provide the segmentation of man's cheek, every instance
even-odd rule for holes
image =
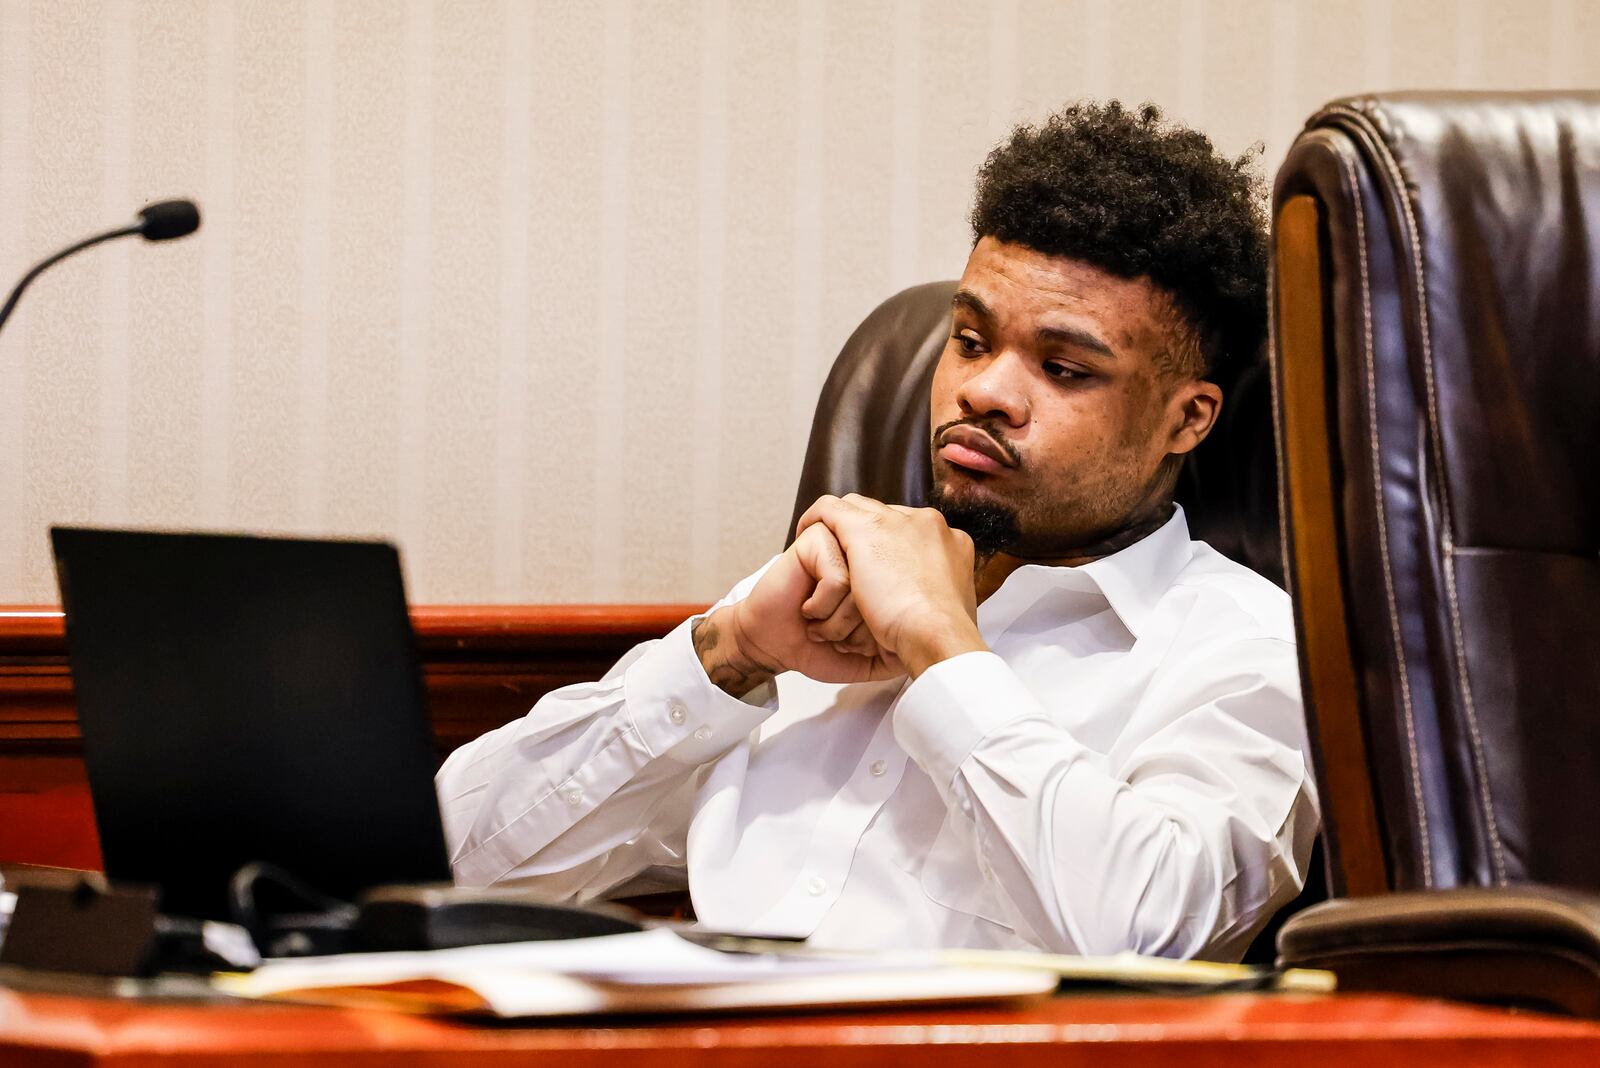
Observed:
[[[1069,449],[1035,464],[1026,491],[1030,503],[1043,510],[1066,506],[1079,506],[1096,501],[1104,496],[1106,486],[1127,479],[1130,467],[1128,452],[1118,441],[1102,433],[1083,434]]]
[[[1140,380],[1132,383],[1124,397],[1114,424],[1121,431],[1117,436],[1119,446],[1130,451],[1143,451],[1157,433],[1164,411],[1154,384]]]
[[[930,430],[959,417],[957,398],[956,394],[960,384],[960,377],[952,363],[948,342],[946,347],[939,358],[931,384],[930,401]]]

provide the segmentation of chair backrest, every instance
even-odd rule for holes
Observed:
[[[1600,839],[1589,822],[1600,808],[1600,557],[1600,422],[1593,413],[1600,398],[1600,94],[1403,93],[1337,101],[1311,118],[1277,176],[1274,194],[1274,371],[1278,385],[1290,589],[1295,596],[1304,685],[1323,800],[1325,845],[1335,894],[1532,881],[1600,889]]]
[[[891,503],[925,506],[931,485],[929,402],[933,372],[949,333],[954,282],[935,282],[907,289],[877,307],[849,338],[833,365],[819,399],[788,535],[792,541],[795,521],[819,495],[858,492]],[[1186,464],[1176,496],[1185,509],[1192,535],[1276,582],[1282,583],[1270,377],[1264,356],[1221,386],[1226,396],[1218,425]]]

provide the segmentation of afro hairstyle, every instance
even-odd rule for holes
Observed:
[[[1267,248],[1262,195],[1254,164],[1259,148],[1233,160],[1219,155],[1205,134],[1165,121],[1159,108],[1149,103],[1132,112],[1112,101],[1071,105],[1036,125],[1022,125],[990,153],[980,170],[970,219],[975,243],[985,237],[1084,262],[1124,279],[1147,278],[1172,299],[1176,313],[1192,333],[1183,350],[1198,348],[1199,360],[1168,352],[1168,365],[1227,385],[1261,355],[1266,331]]]

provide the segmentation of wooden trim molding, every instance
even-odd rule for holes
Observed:
[[[598,679],[634,644],[661,636],[706,606],[695,604],[648,605],[416,606],[411,611],[428,696],[436,745],[441,757],[464,743],[526,713],[544,693],[568,684]],[[87,791],[61,611],[53,606],[0,606],[0,861],[99,867],[99,853]]]
[[[1320,208],[1311,195],[1290,197],[1279,210],[1274,225],[1275,296],[1282,449],[1287,492],[1289,564],[1305,682],[1305,705],[1318,761],[1328,867],[1336,896],[1361,896],[1388,892],[1389,882],[1379,826],[1341,573],[1338,514],[1332,471],[1333,425],[1327,384],[1332,355],[1325,326]]]

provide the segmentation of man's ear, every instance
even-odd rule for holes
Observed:
[[[1171,403],[1175,418],[1173,431],[1168,444],[1168,454],[1181,455],[1191,452],[1208,436],[1214,426],[1222,408],[1223,396],[1221,389],[1214,383],[1199,378],[1184,383],[1175,390]]]

